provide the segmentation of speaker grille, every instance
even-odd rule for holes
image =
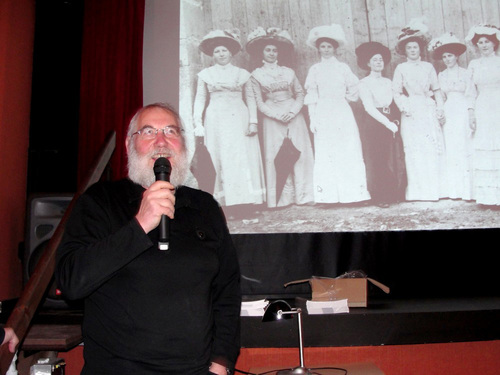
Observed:
[[[38,225],[35,229],[35,234],[37,239],[43,239],[51,236],[48,235],[52,233],[51,232],[55,230],[55,229],[54,225],[48,224],[40,224],[42,225]]]
[[[27,223],[23,261],[23,278],[25,283],[29,280],[38,262],[42,256],[45,248],[56,229],[72,199],[72,194],[61,194],[59,195],[37,195],[33,196],[28,200],[27,217],[26,223]],[[69,304],[58,295],[56,285],[54,280],[52,280],[48,289],[46,297],[44,302],[44,306],[50,308],[68,308]]]

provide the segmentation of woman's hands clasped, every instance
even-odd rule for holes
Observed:
[[[446,123],[446,119],[444,111],[442,108],[437,108],[436,111],[436,116],[440,125],[442,126]]]
[[[295,117],[295,113],[291,112],[288,112],[283,114],[277,119],[280,121],[285,122],[283,123],[288,123],[290,121]]]

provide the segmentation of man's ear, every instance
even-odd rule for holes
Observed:
[[[129,136],[127,136],[125,140],[125,145],[127,153],[128,155],[130,145],[131,137]]]

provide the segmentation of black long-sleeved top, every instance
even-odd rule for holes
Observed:
[[[204,374],[211,360],[233,367],[239,351],[239,316],[241,303],[238,260],[220,207],[209,194],[186,187],[179,187],[176,192],[175,219],[170,222],[170,246],[168,251],[160,251],[157,246],[158,228],[146,234],[135,219],[144,189],[128,179],[116,182],[95,184],[79,198],[66,225],[65,233],[57,252],[56,275],[58,286],[68,299],[85,299],[83,330],[85,366],[82,374]]]

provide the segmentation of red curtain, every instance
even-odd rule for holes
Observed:
[[[115,151],[110,164],[112,178],[117,179],[126,176],[126,153],[124,144],[127,126],[134,112],[142,106],[142,63],[144,12],[144,0],[86,0],[84,9],[80,101],[78,184],[82,182],[98,155],[109,133],[114,129],[117,134]]]

